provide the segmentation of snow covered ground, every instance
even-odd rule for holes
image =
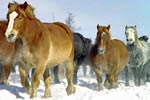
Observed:
[[[61,80],[61,84],[53,84],[51,85],[51,89],[52,97],[45,100],[150,100],[150,83],[146,83],[146,85],[138,87],[137,87],[132,84],[134,82],[130,82],[131,84],[132,85],[128,87],[124,86],[124,82],[120,80],[119,81],[119,88],[109,90],[105,89],[102,91],[97,91],[97,83],[96,78],[93,78],[89,75],[86,76],[88,77],[83,77],[82,74],[81,70],[79,73],[79,81],[77,85],[75,85],[76,89],[76,93],[69,96],[68,97],[65,90],[67,86],[67,83],[66,78],[62,79]],[[0,85],[0,100],[20,100],[24,99],[26,100],[30,99],[28,94],[26,94],[20,83],[20,81],[19,74],[12,73],[9,79],[10,84],[11,84],[10,86]],[[33,99],[35,100],[40,100],[44,93],[44,84],[42,80],[41,79],[40,87],[38,88],[37,97]]]

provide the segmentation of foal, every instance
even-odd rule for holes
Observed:
[[[89,56],[89,60],[91,64],[91,66],[95,72],[97,77],[98,87],[99,90],[101,90],[103,89],[102,80],[102,73],[105,72],[106,76],[105,84],[104,84],[106,88],[110,88],[109,89],[113,88],[117,88],[118,86],[117,80],[121,70],[125,67],[128,62],[129,58],[129,55],[125,45],[122,41],[115,39],[111,39],[110,32],[109,33],[110,27],[110,25],[106,26],[108,27],[102,26],[97,25],[97,35],[95,44],[91,49]]]

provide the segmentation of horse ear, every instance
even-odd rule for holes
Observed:
[[[21,7],[24,11],[27,7],[28,3],[25,1],[23,5],[21,5]]]
[[[126,30],[127,30],[128,26],[126,24],[125,29]]]
[[[110,23],[107,27],[108,30],[110,30]]]
[[[99,30],[100,26],[101,25],[97,24],[97,30]]]
[[[9,1],[8,8],[10,8],[11,4]]]
[[[134,27],[136,28],[136,24]]]

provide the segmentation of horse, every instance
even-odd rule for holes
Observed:
[[[5,35],[5,33],[7,26],[8,23],[6,22],[8,21],[2,20],[0,22],[0,61],[1,65],[0,68],[1,68],[0,72],[1,70],[0,75],[1,73],[0,78],[1,80],[0,84],[2,84],[9,85],[8,80],[9,75],[11,70],[11,68],[13,65],[13,61],[14,47],[14,43],[10,43],[6,40]]]
[[[91,40],[87,38],[86,38],[82,35],[80,33],[74,32],[73,34],[74,48],[74,61],[76,64],[76,68],[75,66],[74,72],[73,83],[76,84],[77,84],[77,80],[78,80],[77,74],[79,69],[79,66],[84,65],[85,68],[87,64],[88,66],[88,55],[90,48],[92,44],[91,45]],[[58,76],[58,66],[56,68],[55,66],[53,70],[54,74],[54,83],[60,83]]]
[[[47,98],[51,96],[50,85],[50,78],[49,71],[48,69],[55,66],[60,64],[64,64],[66,69],[66,75],[68,83],[68,85],[66,89],[67,94],[69,95],[73,93],[75,93],[75,88],[72,81],[73,71],[74,46],[73,45],[72,33],[70,29],[64,24],[59,22],[51,23],[42,23],[39,19],[38,20],[34,14],[34,9],[30,9],[28,8],[33,6],[29,5],[26,1],[22,4],[14,3],[9,3],[8,6],[8,11],[7,16],[8,22],[8,26],[5,33],[5,36],[8,42],[12,42],[16,41],[15,46],[16,49],[15,60],[19,66],[19,70],[21,79],[21,83],[25,90],[30,96],[30,98],[32,98],[36,97],[37,91],[38,86],[39,88],[41,76],[42,78],[42,75],[44,80],[45,86],[45,92],[43,98]],[[35,71],[32,79],[31,86],[31,88],[27,78],[29,71],[31,68],[35,68]]]
[[[139,40],[142,41],[148,42],[148,38],[149,40],[148,36],[143,36],[139,37]]]
[[[117,39],[113,39],[111,38],[110,29],[110,25],[106,26],[100,26],[98,23],[97,28],[97,34],[95,43],[91,49],[89,54],[89,58],[90,64],[96,75],[98,84],[98,90],[102,90],[103,89],[102,80],[102,73],[105,72],[106,76],[106,77],[105,81],[104,86],[109,89],[116,88],[118,87],[118,82],[117,84],[118,77],[122,69],[124,69],[127,64],[128,64],[129,56],[128,51],[124,43],[121,41]]]
[[[130,59],[128,64],[126,68],[125,74],[126,82],[125,82],[127,86],[129,85],[128,72],[129,69],[131,69],[133,73],[134,77],[134,82],[136,86],[138,86],[142,84],[145,84],[145,74],[146,74],[144,70],[145,70],[146,67],[148,62],[150,59],[150,44],[148,42],[144,42],[148,40],[149,39],[145,36],[139,39],[138,36],[136,29],[136,25],[134,26],[126,26],[125,29],[126,43],[127,41],[126,47],[127,47],[130,54]],[[140,40],[141,39],[143,40]]]

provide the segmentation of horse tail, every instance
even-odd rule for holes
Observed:
[[[59,22],[57,22],[53,23],[53,24],[57,25],[65,30],[70,37],[72,38],[72,31],[68,28],[70,27],[66,27],[68,26],[64,24]]]

